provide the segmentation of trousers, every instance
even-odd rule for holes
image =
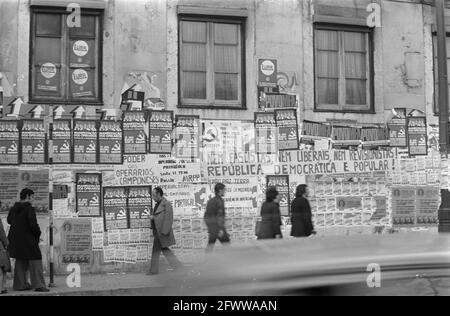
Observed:
[[[159,272],[159,266],[160,256],[161,252],[162,252],[171,267],[171,268],[176,269],[181,268],[183,265],[169,248],[163,248],[160,241],[158,237],[155,237],[154,239],[152,251],[151,264],[150,272],[154,274],[160,273]]]
[[[13,290],[26,290],[30,284],[27,279],[27,272],[29,271],[30,275],[31,287],[33,289],[46,288],[43,272],[42,260],[16,260],[15,263],[14,275]]]

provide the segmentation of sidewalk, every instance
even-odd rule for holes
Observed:
[[[67,276],[55,276],[55,287],[50,289],[50,293],[39,293],[32,290],[31,291],[19,292],[12,290],[12,280],[8,280],[8,294],[3,296],[147,296],[170,295],[170,289],[174,284],[178,274],[170,271],[156,275],[148,276],[144,273],[140,274],[135,273],[125,274],[81,275],[81,288],[69,288],[66,283]],[[50,280],[46,275],[46,283]]]

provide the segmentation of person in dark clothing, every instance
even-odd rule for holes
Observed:
[[[263,204],[261,210],[261,220],[259,228],[257,235],[258,240],[265,239],[282,239],[281,226],[281,216],[279,206],[279,193],[275,187],[268,187],[266,194],[266,200]]]
[[[11,271],[11,267],[10,258],[7,251],[8,245],[8,240],[3,226],[3,222],[1,218],[0,219],[0,295],[3,295],[9,293],[6,289],[7,277],[7,273]],[[0,209],[1,207],[1,200],[0,202]]]
[[[11,225],[8,236],[9,242],[9,248],[10,256],[16,259],[15,264],[13,289],[20,291],[34,289],[38,292],[46,292],[50,291],[46,288],[43,273],[42,257],[39,245],[41,231],[37,221],[36,212],[32,205],[34,198],[34,192],[28,188],[21,190],[20,197],[20,202],[17,202],[11,209],[8,215],[7,222]],[[30,271],[31,286],[27,280],[27,271]]]
[[[223,198],[226,190],[225,185],[221,183],[217,183],[215,186],[215,197],[211,198],[208,202],[206,207],[206,211],[204,217],[205,222],[208,228],[209,237],[207,249],[208,252],[212,250],[217,240],[217,239],[223,244],[230,242],[229,236],[225,228],[225,207]]]
[[[155,275],[159,273],[159,264],[161,251],[163,253],[172,268],[175,270],[182,268],[183,264],[179,261],[173,252],[171,251],[169,247],[176,244],[172,227],[173,223],[173,209],[171,204],[164,196],[163,190],[159,187],[156,187],[153,191],[153,198],[156,203],[151,216],[151,225],[153,232],[154,239],[152,251],[151,264],[150,271],[146,274],[151,275]]]
[[[299,185],[296,190],[296,197],[293,201],[291,205],[291,223],[292,227],[291,232],[291,236],[296,237],[307,237],[315,233],[312,221],[312,217],[311,208],[309,202],[305,197],[307,194],[307,185]]]

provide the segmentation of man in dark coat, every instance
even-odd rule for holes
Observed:
[[[163,195],[163,191],[159,186],[153,190],[153,198],[156,203],[151,219],[154,239],[152,252],[150,272],[147,274],[152,275],[159,273],[159,267],[160,253],[162,251],[172,269],[180,269],[183,265],[169,248],[172,245],[176,244],[172,227],[173,223],[173,209],[171,204]]]
[[[39,245],[41,231],[37,221],[35,210],[32,205],[34,198],[34,192],[28,188],[21,190],[20,197],[20,202],[17,202],[11,209],[8,215],[7,222],[11,225],[8,236],[9,242],[9,248],[10,256],[16,259],[14,273],[14,282],[13,286],[14,290],[22,291],[32,289],[39,292],[46,292],[50,291],[46,288],[43,273],[42,257]],[[31,287],[27,280],[27,271],[30,271]]]
[[[291,221],[292,227],[291,232],[291,236],[296,237],[307,237],[315,233],[312,221],[312,215],[311,208],[309,202],[305,197],[307,194],[307,185],[299,185],[296,190],[296,197],[292,203],[291,208]]]
[[[212,251],[213,248],[218,238],[222,244],[230,242],[229,236],[225,228],[225,207],[223,197],[225,194],[225,185],[221,183],[217,183],[215,186],[215,197],[211,198],[208,202],[206,207],[206,211],[204,217],[205,222],[208,228],[209,237],[207,249],[208,252]]]

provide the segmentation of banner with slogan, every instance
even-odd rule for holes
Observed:
[[[45,127],[44,120],[22,120],[21,137],[21,149],[22,154],[21,163],[24,164],[43,164],[47,163],[47,152],[48,154],[47,145],[46,129]]]
[[[124,154],[147,154],[147,146],[146,123],[146,116],[145,112],[141,111],[124,111],[123,114],[123,122],[124,144]]]
[[[18,127],[18,121],[0,121],[0,165],[19,165],[19,153],[20,135]]]
[[[367,148],[383,146],[388,146],[389,144],[389,133],[387,128],[371,127],[363,127],[361,130],[361,138],[363,146],[363,148]]]
[[[51,127],[51,138],[53,141],[53,148],[49,149],[52,151],[52,164],[70,164],[72,161],[72,155],[73,147],[71,146],[72,140],[71,120],[55,120]]]
[[[178,158],[199,158],[200,126],[200,121],[199,116],[183,115],[176,115],[176,121],[175,126],[174,155]]]
[[[294,150],[299,149],[299,135],[298,130],[297,111],[294,109],[276,109],[275,112],[275,118],[277,127],[278,135],[278,150],[282,151],[289,150]]]
[[[158,167],[156,163],[156,157],[159,155],[125,155],[123,165],[114,165],[114,176],[109,183],[110,185],[119,186],[147,186],[157,184],[159,183],[159,174]]]
[[[410,156],[426,156],[428,152],[428,139],[427,130],[426,117],[408,117],[407,123],[408,139],[408,151]]]
[[[273,154],[277,153],[277,131],[275,118],[275,114],[272,112],[255,112],[255,149],[257,154]]]
[[[201,182],[201,166],[198,160],[186,160],[175,158],[170,155],[153,155],[148,158],[152,160],[152,165],[155,165],[159,173],[160,179],[160,184],[175,183],[197,183]]]
[[[210,159],[203,165],[205,178],[261,176],[268,175],[292,175],[296,176],[319,175],[355,174],[392,171],[395,168],[397,156],[397,150],[341,150],[319,151],[291,151],[281,152],[275,161],[271,160],[271,156],[259,156],[253,155],[236,157],[232,160]]]
[[[95,173],[87,173],[83,174],[76,174],[76,209],[79,217],[101,217],[102,213],[101,212],[102,207],[101,204],[101,193],[102,175]]]
[[[277,176],[267,175],[266,180],[267,188],[271,187],[275,187],[279,193],[280,198],[279,199],[279,205],[281,216],[289,216],[290,212],[290,197],[289,180],[289,176]]]
[[[150,111],[149,127],[150,147],[150,153],[155,154],[170,154],[172,151],[172,144],[173,118],[173,111]]]
[[[406,115],[407,112],[405,108],[396,108],[395,110],[397,114],[391,121],[388,125],[389,131],[390,147],[407,147],[407,136],[406,132],[407,128]]]
[[[104,164],[123,164],[123,130],[121,121],[101,121],[99,129],[99,163]]]

